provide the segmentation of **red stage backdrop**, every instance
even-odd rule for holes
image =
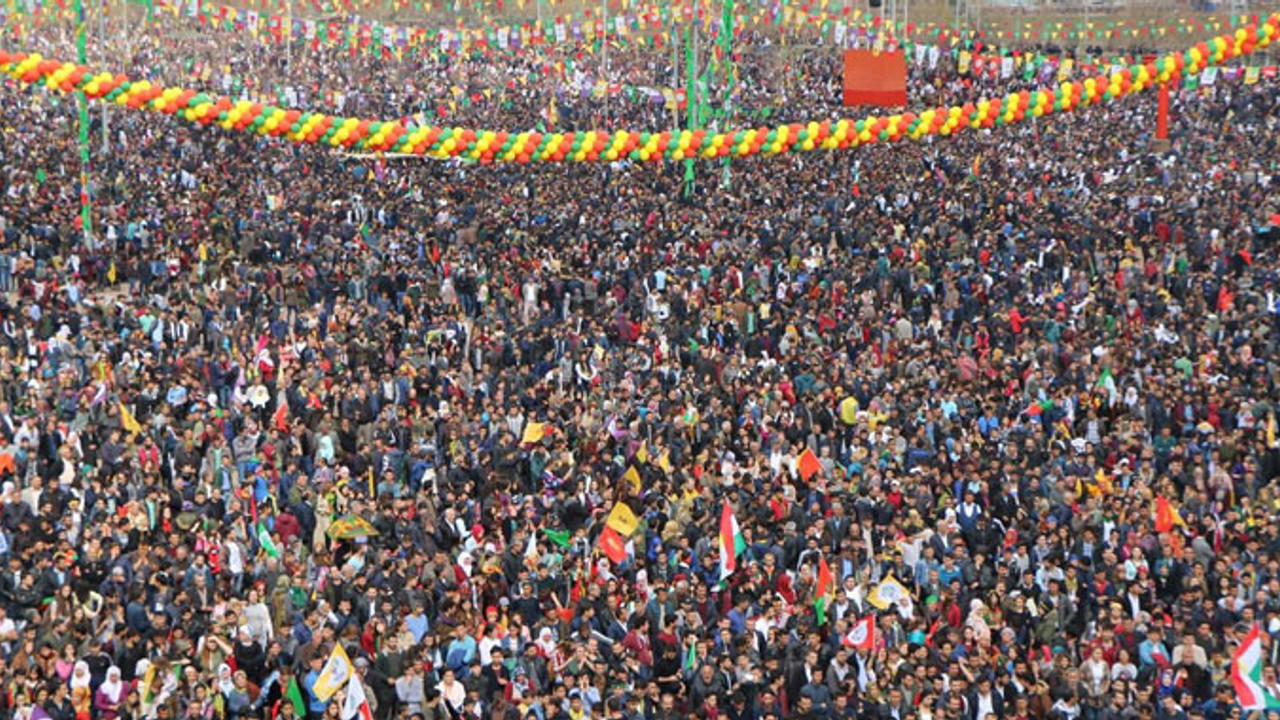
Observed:
[[[905,57],[903,51],[883,52],[861,49],[849,49],[844,51],[843,105],[848,106],[868,105],[882,107],[896,107],[905,106],[907,101]]]

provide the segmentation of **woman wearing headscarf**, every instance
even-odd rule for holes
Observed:
[[[972,629],[975,642],[981,647],[989,646],[991,639],[991,630],[986,618],[987,610],[984,603],[981,599],[975,598],[970,601],[969,613],[964,625]]]
[[[102,720],[116,720],[119,714],[119,710],[126,691],[120,669],[113,665],[107,670],[106,677],[94,695],[94,706],[98,712],[98,717]]]
[[[265,673],[263,672],[266,655],[263,645],[254,638],[249,627],[245,625],[239,628],[237,641],[234,648],[234,657],[237,669],[243,670],[255,679],[262,678]]]
[[[86,720],[90,719],[92,703],[91,675],[88,663],[82,660],[75,663],[69,682],[71,690],[71,701],[74,708],[76,720]]]
[[[250,682],[244,670],[237,670],[231,677],[231,685],[229,689],[224,686],[223,675],[220,670],[219,679],[219,688],[225,699],[226,709],[230,717],[248,717],[257,707],[255,703],[260,693],[259,687]]]

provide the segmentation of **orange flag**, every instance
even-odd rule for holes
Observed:
[[[1183,525],[1184,523],[1178,512],[1170,505],[1166,498],[1162,496],[1158,496],[1156,501],[1155,528],[1156,532],[1161,533],[1169,532],[1175,525]]]
[[[821,464],[817,456],[811,449],[806,448],[800,456],[798,460],[798,467],[801,477],[807,482],[815,474],[821,470]]]

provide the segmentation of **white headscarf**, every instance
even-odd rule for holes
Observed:
[[[229,695],[235,691],[233,676],[229,665],[224,663],[219,666],[218,671],[217,679],[219,691],[225,695]]]
[[[89,688],[91,683],[91,674],[87,662],[83,661],[77,661],[74,666],[70,681],[70,689]]]
[[[115,666],[111,666],[106,673],[106,678],[99,688],[100,692],[104,693],[108,699],[113,703],[118,703],[124,693],[124,684],[121,679],[121,672],[119,668]]]
[[[556,651],[557,647],[552,630],[543,626],[539,634],[536,644],[546,657],[553,657]]]

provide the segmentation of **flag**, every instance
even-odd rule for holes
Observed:
[[[341,720],[353,720],[357,718],[361,720],[372,720],[372,713],[361,682],[353,675],[347,683],[346,696],[341,711]]]
[[[562,548],[567,548],[570,543],[570,534],[568,530],[561,530],[543,529],[543,532],[546,537],[558,546]]]
[[[1185,525],[1178,512],[1169,503],[1163,496],[1158,496],[1156,502],[1155,529],[1158,533],[1162,533],[1169,532],[1175,526]]]
[[[875,631],[874,616],[867,616],[856,621],[850,631],[842,640],[842,644],[855,650],[870,650],[874,647],[875,639],[874,635]]]
[[[888,576],[875,587],[867,597],[867,601],[878,609],[883,610],[896,605],[902,598],[907,597],[907,590],[901,583],[891,576]]]
[[[1280,699],[1268,692],[1262,685],[1263,655],[1260,628],[1255,624],[1234,654],[1231,666],[1231,678],[1237,694],[1237,701],[1245,711],[1280,709]]]
[[[288,402],[281,402],[273,417],[273,421],[277,430],[281,432],[288,432]]]
[[[745,541],[738,523],[727,500],[722,506],[722,512],[720,520],[720,539],[719,543],[720,565],[720,578],[722,582],[736,569],[736,559],[745,549]]]
[[[545,426],[543,423],[531,422],[526,424],[522,435],[521,444],[534,444],[541,440],[545,434]]]
[[[340,643],[335,645],[328,659],[322,668],[315,682],[312,691],[316,698],[323,702],[328,701],[353,676],[353,666]]]
[[[826,607],[829,601],[829,597],[834,587],[833,577],[824,556],[820,557],[817,578],[814,603],[816,620],[818,625],[823,625],[826,621]]]
[[[624,538],[629,537],[635,533],[638,528],[639,520],[631,509],[624,503],[619,502],[615,504],[607,520],[607,527],[613,530],[620,536]]]
[[[261,522],[257,522],[257,537],[259,544],[264,552],[271,558],[279,558],[280,554],[279,550],[273,541],[271,536],[264,524]]]
[[[623,539],[611,526],[606,525],[598,540],[598,545],[601,550],[614,564],[619,564],[626,560],[627,555]]]
[[[306,716],[306,706],[296,676],[291,676],[283,697],[288,700],[292,705],[296,716],[301,718]]]
[[[525,560],[536,562],[538,555],[536,540],[537,536],[536,532],[530,532],[529,539],[524,554]]]
[[[688,648],[683,663],[683,670],[687,673],[692,673],[697,667],[698,662],[696,653],[697,643],[692,638],[688,644]]]
[[[626,482],[631,489],[633,493],[638,495],[642,491],[641,478],[635,467],[631,465],[621,478]]]
[[[811,477],[821,470],[821,464],[817,456],[811,449],[806,447],[798,459],[798,469],[801,476],[804,481],[808,482]]]
[[[131,435],[135,435],[142,432],[142,427],[134,417],[123,402],[118,402],[119,414],[122,427]]]

